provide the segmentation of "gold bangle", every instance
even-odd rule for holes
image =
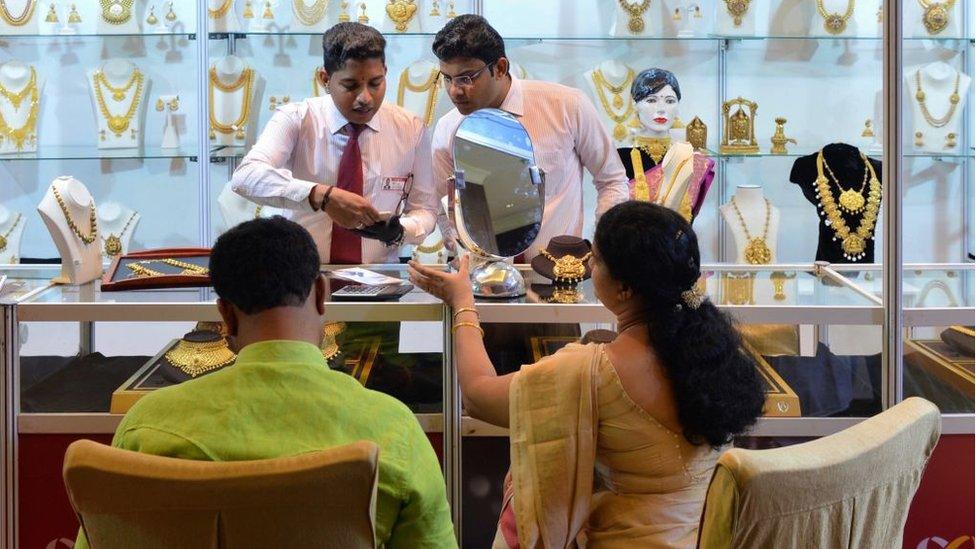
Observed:
[[[475,308],[471,307],[467,307],[456,310],[453,316],[453,319],[456,323],[458,317],[461,313],[468,312],[472,312],[476,314],[480,320],[480,315],[479,311]]]
[[[472,322],[460,322],[455,324],[452,328],[452,335],[455,334],[458,328],[466,326],[475,328],[481,333],[482,339],[484,336],[484,331],[478,323]]]

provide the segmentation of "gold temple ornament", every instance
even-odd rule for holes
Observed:
[[[878,217],[881,201],[881,184],[876,175],[873,166],[865,155],[861,152],[861,157],[869,172],[869,190],[866,204],[857,227],[853,232],[842,215],[832,194],[828,178],[824,174],[825,159],[822,150],[818,152],[816,163],[817,169],[817,178],[815,183],[818,199],[819,213],[825,218],[824,223],[834,231],[833,241],[840,241],[843,256],[850,261],[856,261],[862,259],[866,253],[867,241],[873,238],[874,230]]]
[[[956,0],[947,0],[944,2],[940,2],[929,0],[917,0],[924,10],[923,15],[923,24],[929,34],[937,34],[944,30],[948,25],[950,21],[950,10],[952,10]]]
[[[643,33],[645,29],[644,14],[650,8],[650,0],[643,0],[638,3],[632,3],[626,0],[618,0],[619,5],[626,13],[629,17],[628,24],[628,30],[633,34],[639,34]]]
[[[758,106],[757,103],[745,99],[741,97],[724,102],[722,109],[724,126],[723,137],[720,147],[720,152],[724,154],[757,154],[759,150],[755,135],[755,119]]]
[[[797,144],[796,140],[785,136],[785,124],[788,120],[785,118],[779,117],[775,119],[776,127],[773,135],[771,138],[772,146],[770,150],[771,154],[787,154],[788,152],[786,145],[788,143]]]
[[[772,207],[768,199],[764,198],[765,206],[765,221],[762,235],[758,237],[754,237],[750,232],[743,216],[736,202],[735,195],[731,199],[731,204],[746,238],[747,244],[744,250],[744,256],[747,263],[755,265],[763,265],[771,263],[772,259],[772,253],[767,243],[770,221]]]
[[[696,151],[702,151],[706,148],[707,140],[707,126],[697,115],[688,124],[685,129],[686,137],[687,142],[691,144]]]
[[[553,262],[553,277],[556,282],[568,284],[575,284],[582,281],[585,277],[586,273],[585,263],[591,258],[593,252],[588,252],[582,257],[578,257],[571,255],[565,255],[558,258],[554,256],[545,249],[540,249],[539,254]]]
[[[115,257],[121,254],[123,250],[122,242],[122,238],[126,233],[137,215],[137,213],[133,212],[118,235],[113,234],[109,234],[104,243],[104,253],[109,257]]]
[[[742,25],[743,17],[747,12],[749,8],[750,0],[724,0],[726,6],[726,10],[733,19],[733,23],[736,28]]]
[[[389,17],[395,24],[395,28],[397,32],[405,32],[408,28],[410,22],[416,13],[418,8],[414,0],[390,0],[385,8],[386,12]]]

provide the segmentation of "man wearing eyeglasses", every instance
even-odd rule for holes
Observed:
[[[432,48],[439,61],[442,81],[456,108],[442,117],[437,123],[432,140],[434,180],[443,198],[449,191],[449,179],[454,171],[453,136],[463,117],[481,108],[499,108],[515,116],[525,127],[532,140],[536,162],[545,172],[545,210],[535,248],[526,252],[524,259],[528,263],[553,236],[564,235],[583,236],[583,168],[591,173],[597,193],[597,216],[616,204],[627,200],[629,196],[626,174],[612,141],[592,104],[580,90],[553,83],[513,78],[503,40],[484,18],[476,15],[463,15],[453,19],[437,33]]]

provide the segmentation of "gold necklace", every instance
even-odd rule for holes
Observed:
[[[346,330],[347,326],[345,322],[328,322],[323,325],[323,335],[320,347],[322,354],[326,361],[330,361],[341,353],[336,338]]]
[[[767,243],[771,212],[771,206],[768,199],[764,198],[766,208],[764,229],[761,237],[753,237],[750,232],[743,216],[737,204],[735,196],[731,197],[731,204],[747,239],[747,244],[744,251],[744,256],[748,264],[761,265],[769,264],[772,259],[772,254]]]
[[[87,236],[82,233],[73,219],[60,193],[55,185],[52,185],[53,194],[62,212],[69,227],[76,236],[87,246],[94,242],[98,234],[97,218],[94,200],[89,203],[89,235]]]
[[[860,189],[856,191],[852,188],[847,190],[841,185],[840,181],[824,159],[823,163],[828,175],[836,186],[839,194],[838,201],[841,209],[851,214],[856,214],[861,212],[865,205],[865,200],[863,193],[867,185],[869,177],[869,173],[867,164],[865,165],[862,183]]]
[[[625,0],[618,0],[620,7],[629,15],[628,28],[632,34],[639,34],[644,31],[645,25],[643,15],[648,9],[650,5],[650,0],[644,0],[638,4],[632,4]]]
[[[918,0],[920,5],[924,8],[923,23],[927,30],[931,34],[937,34],[946,28],[950,21],[950,11],[955,4],[955,0],[947,0],[944,2],[934,2],[930,0]]]
[[[101,15],[103,20],[108,23],[114,25],[120,25],[125,23],[130,20],[132,13],[132,7],[135,0],[100,0],[101,8]]]
[[[916,85],[916,89],[915,98],[927,123],[936,128],[944,127],[950,122],[960,101],[959,91],[960,77],[960,73],[957,71],[954,89],[949,98],[950,105],[946,114],[942,117],[936,118],[929,111],[925,102],[926,95],[922,88],[921,75],[921,71],[917,70],[915,75]]]
[[[237,81],[231,84],[225,84],[219,80],[216,69],[211,67],[209,74],[210,85],[209,90],[209,97],[211,108],[209,119],[211,128],[210,135],[211,140],[216,138],[215,132],[226,134],[235,133],[236,139],[245,139],[244,127],[248,120],[250,112],[253,77],[253,70],[248,68],[243,70]],[[225,124],[218,121],[214,111],[214,88],[226,93],[232,93],[243,88],[243,94],[241,111],[239,117],[231,124]]]
[[[112,257],[120,255],[123,250],[121,238],[126,232],[138,213],[133,212],[118,235],[112,234],[110,233],[108,237],[104,242],[104,251],[107,256]]]
[[[192,378],[228,365],[236,359],[236,354],[230,350],[225,339],[221,338],[215,341],[195,342],[182,339],[170,350],[165,355],[166,360],[175,367]]]
[[[22,214],[18,214],[13,223],[4,234],[0,235],[0,252],[2,252],[6,249],[8,244],[8,240],[10,236],[19,224],[23,216]]]
[[[24,99],[29,97],[29,109],[24,124],[17,128],[11,126],[0,109],[0,142],[4,138],[12,140],[17,151],[22,151],[27,141],[35,142],[36,138],[36,125],[39,106],[39,92],[36,79],[36,72],[34,67],[30,67],[30,77],[26,86],[18,92],[12,92],[3,86],[0,81],[0,94],[12,104],[14,110],[18,112]]]
[[[143,75],[138,69],[134,69],[129,80],[122,88],[116,88],[111,85],[101,70],[96,71],[93,78],[96,101],[102,115],[105,119],[110,130],[119,138],[128,127],[140,104],[144,80]],[[112,96],[115,101],[123,101],[127,91],[135,84],[135,90],[130,104],[125,114],[116,116],[111,114],[106,103],[102,89],[104,86],[112,92]]]
[[[17,27],[24,26],[32,17],[36,4],[36,0],[28,0],[23,12],[18,16],[12,15],[8,9],[5,2],[0,1],[0,17],[9,25]]]
[[[733,22],[736,27],[741,25],[743,17],[749,8],[750,0],[724,0],[725,2],[728,13],[733,17]]]
[[[824,20],[824,27],[827,32],[835,35],[843,33],[846,29],[848,21],[854,13],[855,0],[847,0],[847,8],[844,14],[835,13],[831,13],[827,11],[824,5],[824,0],[817,0],[817,8],[820,15]]]
[[[293,0],[293,10],[297,19],[305,26],[314,26],[322,20],[328,7],[329,0],[316,0],[310,5],[306,5],[304,0]]]
[[[419,253],[423,253],[427,254],[436,253],[440,251],[444,248],[444,238],[429,246],[419,245],[415,246],[415,251]]]
[[[410,21],[418,10],[414,0],[390,0],[386,7],[386,12],[390,18],[395,23],[395,27],[398,32],[403,32],[407,30]]]
[[[233,0],[224,0],[220,6],[215,9],[211,9],[208,4],[208,16],[212,19],[218,19],[224,17],[229,11],[233,4]]]
[[[440,73],[439,69],[432,69],[426,81],[418,85],[409,80],[409,67],[401,73],[398,89],[397,104],[402,107],[404,106],[405,94],[407,90],[417,93],[427,93],[423,119],[427,127],[431,125],[440,89],[438,85]]]
[[[602,106],[605,112],[614,124],[613,137],[619,142],[627,137],[627,130],[625,124],[634,114],[635,108],[633,101],[630,97],[625,112],[619,115],[614,112],[614,108],[618,109],[623,106],[624,101],[621,95],[625,89],[629,87],[634,77],[634,70],[629,68],[624,81],[617,85],[612,85],[605,77],[600,69],[593,69],[591,76]],[[606,89],[614,95],[612,106],[606,95]]]
[[[652,201],[659,204],[664,205],[666,204],[677,181],[678,176],[683,168],[694,156],[690,156],[682,160],[673,172],[670,180],[668,188],[662,201],[658,202],[657,199],[660,195],[660,187],[658,190],[653,200]]]
[[[816,164],[818,176],[815,182],[817,188],[818,204],[826,218],[826,222],[834,231],[834,241],[840,240],[843,254],[846,259],[854,261],[864,258],[867,240],[872,239],[881,201],[881,185],[870,162],[865,155],[861,152],[862,159],[867,166],[870,174],[870,185],[867,203],[860,222],[856,230],[852,232],[840,212],[831,192],[828,179],[824,174],[824,157],[822,150],[818,152]]]
[[[635,145],[646,153],[654,160],[655,164],[659,164],[671,146],[671,137],[658,138],[642,136],[635,137]]]
[[[582,281],[586,274],[585,263],[592,256],[592,252],[588,252],[582,257],[578,257],[571,255],[567,255],[557,258],[550,253],[545,249],[540,249],[539,254],[548,259],[554,263],[553,271],[554,281],[572,284]]]

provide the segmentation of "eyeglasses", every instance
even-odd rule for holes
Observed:
[[[477,78],[486,70],[495,63],[490,63],[471,74],[452,77],[443,73],[441,73],[442,82],[445,89],[450,89],[452,83],[462,88],[467,88],[472,86]]]

